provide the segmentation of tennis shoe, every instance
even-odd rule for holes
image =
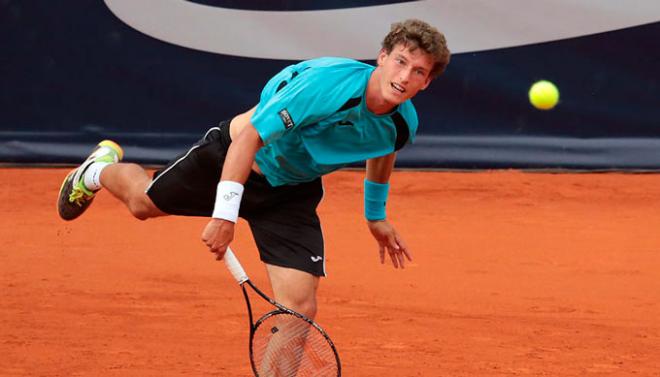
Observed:
[[[60,190],[57,205],[59,216],[63,219],[68,221],[77,218],[84,212],[94,199],[96,191],[90,190],[84,185],[84,176],[85,172],[90,165],[96,162],[115,163],[121,161],[123,157],[123,151],[121,147],[113,141],[107,140],[103,140],[97,146],[86,160],[77,168],[73,170],[67,175],[62,184]]]

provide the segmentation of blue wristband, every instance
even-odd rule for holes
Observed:
[[[384,220],[386,217],[385,209],[388,196],[389,187],[390,187],[389,183],[384,184],[378,183],[364,179],[364,200],[365,204],[364,207],[366,219],[370,221]]]

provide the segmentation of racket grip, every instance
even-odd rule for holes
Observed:
[[[249,279],[245,271],[235,255],[231,249],[227,248],[226,252],[223,259],[228,269],[233,276],[240,285]]]

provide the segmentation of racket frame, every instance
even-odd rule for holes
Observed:
[[[304,315],[286,307],[268,296],[252,283],[239,261],[231,249],[227,248],[226,252],[223,259],[227,267],[238,283],[242,290],[248,312],[249,326],[249,354],[251,366],[255,375],[258,376],[257,368],[254,362],[253,353],[253,343],[254,335],[259,326],[267,319],[275,315],[282,314],[288,314],[303,320],[316,329],[325,339],[333,351],[337,367],[337,377],[341,376],[341,364],[337,350],[333,342],[327,333],[316,322]],[[277,309],[270,311],[263,315],[255,322],[251,303],[245,285],[246,283],[253,291]]]

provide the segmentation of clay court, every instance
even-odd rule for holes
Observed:
[[[660,174],[547,174],[510,171],[464,172],[396,172],[392,178],[393,192],[388,205],[390,216],[416,257],[403,271],[379,264],[376,242],[370,236],[362,216],[361,171],[341,171],[325,178],[326,196],[320,208],[326,242],[328,278],[321,281],[319,320],[339,347],[345,377],[420,376],[660,376]],[[0,169],[0,237],[3,246],[0,255],[0,376],[250,376],[247,348],[248,321],[240,289],[221,263],[215,261],[199,239],[205,218],[163,218],[141,222],[134,219],[107,193],[101,193],[88,213],[72,223],[60,221],[54,208],[57,191],[67,169]],[[245,223],[241,223],[233,246],[256,285],[267,287],[266,276]]]

